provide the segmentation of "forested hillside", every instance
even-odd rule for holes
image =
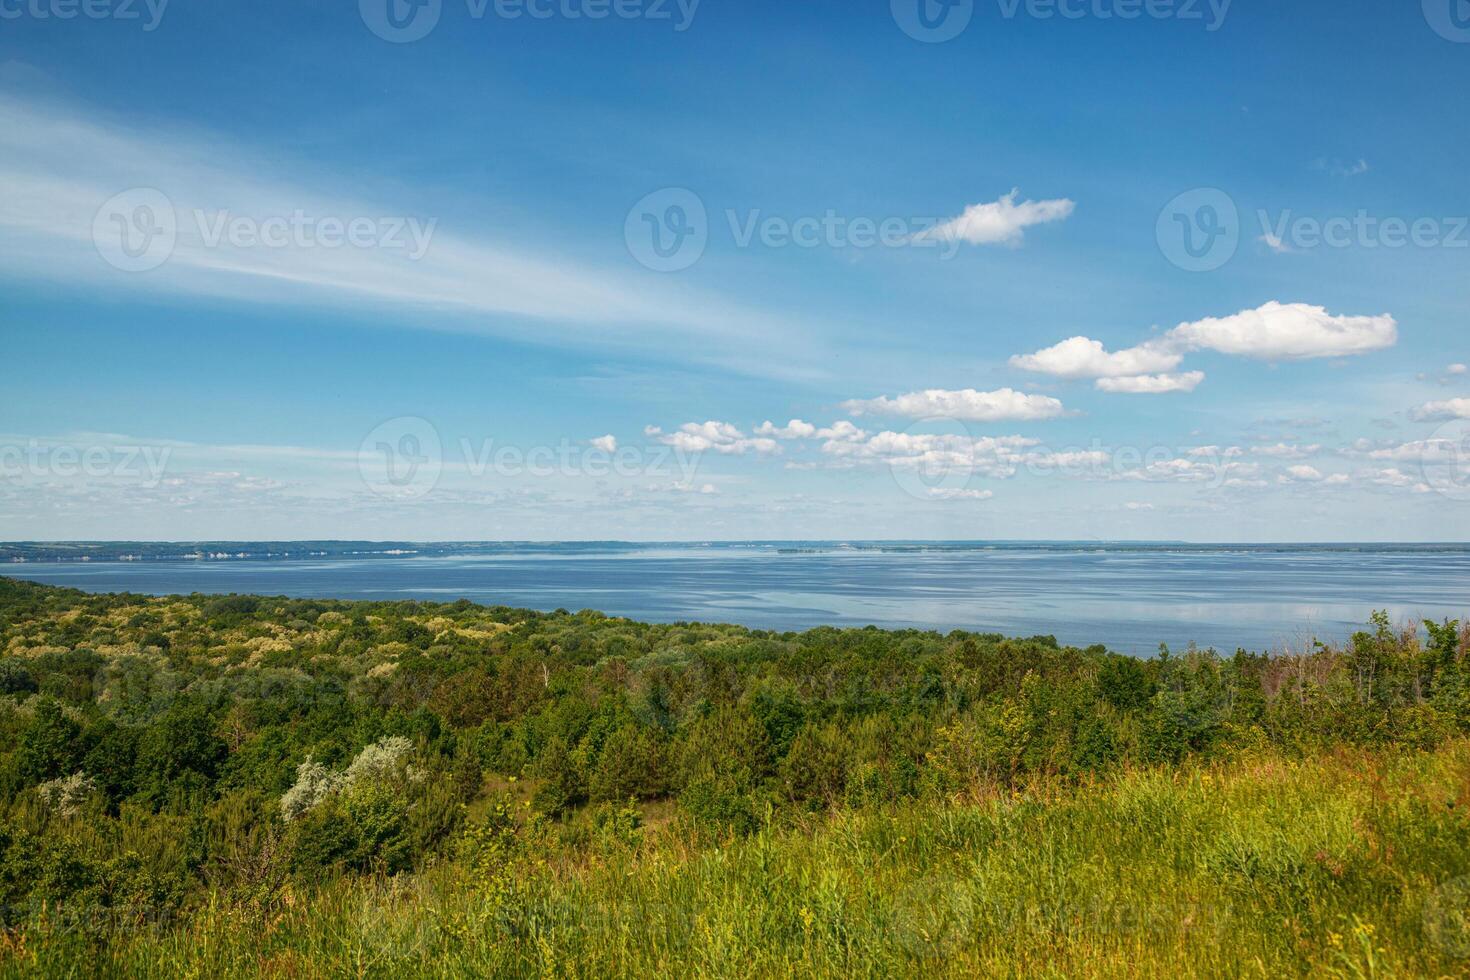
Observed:
[[[1344,648],[1278,653],[1166,652],[1144,661],[1048,639],[867,629],[780,634],[712,624],[647,625],[588,612],[547,614],[469,604],[365,603],[236,596],[93,596],[0,578],[0,971],[319,974],[705,973],[890,974],[896,971],[1168,973],[1191,961],[1221,975],[1339,970],[1345,975],[1462,971],[1470,946],[1464,915],[1470,880],[1470,634],[1456,623],[1396,625],[1379,615]]]

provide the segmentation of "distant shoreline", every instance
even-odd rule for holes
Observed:
[[[681,541],[362,541],[325,539],[290,541],[36,541],[0,542],[0,563],[59,562],[278,561],[337,559],[375,560],[401,558],[521,554],[633,553],[651,550],[756,550],[780,554],[864,552],[899,553],[998,551],[1158,553],[1470,553],[1470,542],[1233,542],[1042,540],[771,540]]]

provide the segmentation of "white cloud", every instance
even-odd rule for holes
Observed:
[[[1217,445],[1208,445],[1189,449],[1184,455],[1191,458],[1237,458],[1245,454],[1241,447],[1233,446],[1223,448]]]
[[[933,499],[944,500],[967,500],[982,501],[991,499],[994,495],[992,491],[986,490],[947,488],[936,488],[929,488],[928,496]]]
[[[1251,449],[1252,454],[1284,459],[1302,459],[1318,454],[1322,449],[1321,444],[1299,445],[1279,443],[1268,446],[1258,446]]]
[[[1279,254],[1288,254],[1295,251],[1278,236],[1268,231],[1260,236],[1258,240],[1265,244],[1272,251]]]
[[[1072,379],[1093,378],[1099,390],[1122,393],[1156,393],[1193,390],[1204,378],[1202,371],[1174,372],[1189,351],[1207,350],[1265,360],[1288,360],[1355,355],[1392,346],[1397,340],[1397,323],[1391,315],[1367,316],[1333,316],[1324,307],[1271,301],[1253,310],[1245,310],[1230,316],[1181,323],[1161,336],[1131,348],[1109,353],[1100,341],[1078,335],[1031,354],[1011,356],[1009,363],[1016,368]]]
[[[1453,439],[1438,439],[1418,440],[1386,445],[1380,445],[1376,448],[1365,440],[1358,440],[1347,455],[1363,455],[1372,460],[1400,462],[1453,463],[1460,460],[1460,447]]]
[[[785,427],[778,427],[768,420],[764,422],[754,430],[756,435],[789,440],[810,438],[817,434],[816,425],[797,419],[791,419]]]
[[[1019,192],[1014,188],[1010,193],[993,202],[968,206],[960,216],[941,223],[919,236],[926,239],[962,240],[972,244],[996,244],[1019,245],[1023,239],[1025,228],[1064,219],[1074,211],[1075,203],[1068,199],[1014,202]]]
[[[1191,392],[1204,380],[1205,374],[1199,370],[1173,374],[1143,375],[1128,377],[1111,377],[1099,378],[1094,384],[1101,391],[1117,393],[1152,394],[1175,392]]]
[[[947,418],[965,421],[1037,420],[1055,418],[1065,413],[1061,401],[1048,396],[1027,394],[1009,388],[993,391],[931,389],[901,395],[894,398],[882,397],[865,400],[850,400],[841,404],[844,409],[854,415],[873,414],[895,415],[917,419],[934,418]]]
[[[998,478],[1013,477],[1018,466],[1025,461],[1025,450],[1038,445],[1037,440],[1020,436],[974,437],[960,434],[910,433],[886,431],[851,439],[830,439],[821,446],[822,452],[833,459],[837,465],[880,464],[929,472],[971,472]]]
[[[1431,487],[1420,478],[1406,473],[1397,468],[1391,467],[1370,471],[1365,475],[1372,484],[1383,486],[1410,489],[1416,493],[1426,493],[1431,492]]]
[[[1167,333],[1166,340],[1182,349],[1203,349],[1264,360],[1289,360],[1356,355],[1393,346],[1397,339],[1396,321],[1391,315],[1367,316],[1332,316],[1324,307],[1305,304],[1287,304],[1271,301],[1258,308],[1219,318],[1208,318],[1180,324]]]
[[[1288,467],[1278,475],[1278,482],[1285,484],[1300,483],[1319,484],[1325,486],[1345,485],[1351,482],[1349,476],[1340,473],[1325,475],[1313,466],[1305,464],[1299,464]]]
[[[1155,510],[1155,505],[1150,503],[1134,501],[1130,501],[1123,504],[1126,509],[1132,511],[1151,511]]]
[[[767,438],[750,438],[735,426],[725,422],[711,420],[703,423],[685,423],[675,432],[663,433],[655,427],[649,427],[648,433],[660,442],[685,452],[693,453],[711,451],[727,455],[742,455],[750,451],[761,455],[779,453],[781,448],[774,440]]]
[[[1411,412],[1411,417],[1418,421],[1440,421],[1454,419],[1470,419],[1470,398],[1455,398],[1441,401],[1432,401],[1418,407]]]
[[[839,420],[830,426],[819,429],[815,434],[817,438],[827,440],[848,442],[861,440],[867,438],[867,432],[846,420]]]
[[[1183,354],[1151,343],[1109,353],[1100,341],[1081,336],[1075,336],[1035,353],[1010,357],[1010,364],[1016,368],[1070,379],[1124,377],[1171,371],[1182,361]]]
[[[589,444],[595,448],[607,453],[612,453],[616,451],[618,445],[615,436],[611,434],[608,434],[589,440]]]
[[[1453,363],[1448,366],[1447,370],[1447,374],[1454,376],[1463,375],[1470,371],[1470,367],[1463,363]]]
[[[1196,451],[1191,451],[1192,458],[1177,458],[1153,461],[1145,465],[1117,473],[1119,479],[1153,482],[1209,482],[1229,486],[1245,485],[1245,481],[1254,479],[1259,473],[1259,464],[1237,462],[1199,461],[1201,457]]]

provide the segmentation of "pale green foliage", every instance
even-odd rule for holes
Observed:
[[[400,764],[412,751],[412,744],[406,737],[390,736],[363,748],[344,772],[338,772],[308,758],[297,768],[297,781],[281,798],[281,816],[289,822],[305,814],[335,794],[382,779],[397,771]],[[411,779],[420,774],[410,765],[406,770]]]
[[[62,817],[75,816],[95,792],[95,782],[88,776],[80,772],[43,783],[37,785],[37,795],[49,812]]]
[[[281,797],[281,815],[288,822],[303,815],[337,792],[343,782],[343,775],[309,759],[298,766],[296,783]]]

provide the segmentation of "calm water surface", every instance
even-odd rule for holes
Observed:
[[[457,599],[546,610],[588,608],[648,621],[704,620],[789,631],[827,625],[973,629],[1017,635],[1048,634],[1072,644],[1103,643],[1116,650],[1150,654],[1161,644],[1263,649],[1345,638],[1379,607],[1397,618],[1458,618],[1470,612],[1470,550],[1434,551],[1211,548],[1149,549],[985,547],[896,550],[823,546],[794,550],[774,545],[624,546],[526,546],[491,555],[270,560],[23,563],[0,566],[0,573],[96,592],[126,591],[155,594],[236,592],[353,599]]]

